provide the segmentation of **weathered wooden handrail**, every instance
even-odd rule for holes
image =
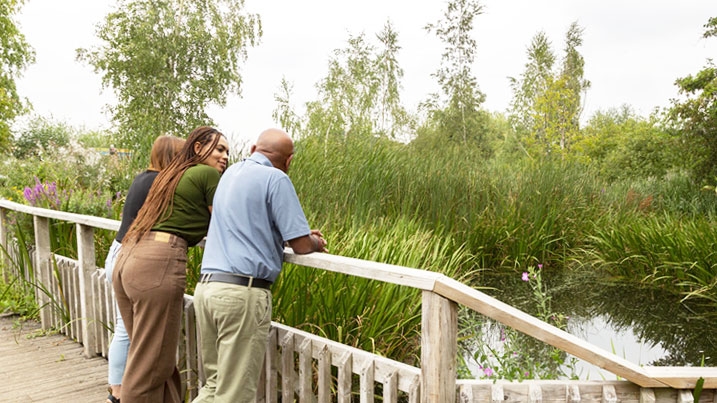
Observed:
[[[455,358],[457,353],[457,305],[461,304],[505,325],[529,335],[644,388],[693,389],[701,378],[705,389],[717,389],[717,368],[641,367],[595,346],[479,291],[439,273],[328,254],[295,255],[289,247],[285,251],[285,262],[410,287],[422,290],[422,333],[420,377],[414,379],[405,373],[401,379],[400,372],[381,372],[384,384],[390,387],[384,400],[391,401],[395,390],[409,390],[410,401],[430,402],[455,402],[457,384],[463,393],[470,394],[480,386],[470,386],[470,381],[456,382]],[[49,245],[49,219],[63,220],[75,223],[77,228],[79,277],[76,282],[82,290],[78,301],[80,318],[111,317],[111,307],[89,303],[88,298],[92,295],[111,295],[111,290],[96,285],[97,272],[94,257],[93,229],[98,228],[116,231],[119,227],[119,221],[33,207],[0,199],[0,235],[3,246],[7,248],[6,209],[33,215],[35,231],[35,257],[39,276],[50,284],[53,257]],[[301,336],[298,330],[290,331],[278,324],[273,324],[274,338],[282,332],[293,340],[302,340],[295,346],[280,338],[275,340],[273,349],[303,349],[299,356],[309,360],[318,360],[323,372],[327,361],[329,366],[345,365],[349,357],[315,350],[313,346],[320,346],[327,351],[331,350],[331,342],[310,336]],[[83,320],[76,333],[79,341],[83,342],[88,356],[93,354],[95,348],[105,349],[101,326],[91,320]],[[266,401],[276,401],[271,396],[271,380],[279,369],[271,361],[272,348],[267,354],[267,372],[264,377],[266,388],[263,392]],[[369,385],[375,381],[375,360],[368,360],[365,368],[359,368],[362,381]],[[285,366],[283,378],[283,390],[287,399],[294,393],[292,370]],[[190,296],[188,297],[185,328],[194,331]],[[310,395],[310,377],[301,379],[301,396]],[[40,316],[44,324],[57,322],[46,308]],[[187,360],[192,361],[192,351],[196,351],[196,345],[187,346]],[[299,369],[311,370],[311,364],[303,360]],[[420,391],[414,389],[416,379],[420,379]],[[491,393],[498,395],[502,388],[494,388]],[[326,383],[326,371],[318,375]],[[611,394],[611,389],[604,389],[604,394]],[[188,377],[188,388],[193,381]],[[396,389],[400,383],[404,389]],[[188,339],[190,345],[196,341]]]
[[[288,248],[285,254],[285,261],[301,265],[415,288],[436,293],[449,300],[461,304],[505,325],[520,331],[643,387],[670,387],[680,389],[694,388],[697,381],[703,377],[705,388],[717,388],[717,367],[642,367],[599,348],[581,339],[466,285],[438,273],[392,265],[327,254],[294,255]]]

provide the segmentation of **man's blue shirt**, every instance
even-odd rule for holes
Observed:
[[[201,270],[202,273],[226,272],[275,281],[279,274],[283,263],[283,246],[286,241],[310,234],[310,229],[292,183],[286,174],[273,166],[267,157],[255,151],[248,159],[230,166],[222,176],[213,199],[212,215],[207,235]]]

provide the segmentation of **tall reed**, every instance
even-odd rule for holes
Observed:
[[[328,227],[349,218],[360,223],[382,218],[390,222],[398,217],[407,217],[423,224],[438,236],[450,236],[461,241],[482,268],[519,268],[538,262],[563,261],[567,250],[582,244],[586,231],[600,211],[599,198],[603,184],[589,173],[559,162],[538,165],[528,161],[514,161],[510,164],[480,159],[480,155],[456,149],[437,150],[431,155],[420,154],[409,146],[375,138],[349,139],[340,143],[321,144],[321,139],[312,138],[301,141],[291,174],[306,210]]]
[[[355,347],[361,348],[405,362],[414,363],[418,362],[416,347],[419,342],[421,316],[419,291],[412,288],[286,264],[273,289],[275,305],[274,314],[280,321]],[[405,218],[400,218],[394,221],[380,219],[362,224],[347,222],[347,227],[335,227],[327,236],[331,253],[354,257],[358,256],[375,261],[442,272],[453,277],[472,274],[463,264],[471,258],[465,248],[449,237],[438,237],[420,224]]]

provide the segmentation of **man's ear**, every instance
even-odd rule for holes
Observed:
[[[285,172],[288,172],[290,164],[293,159],[294,154],[291,154],[287,159],[285,165]]]

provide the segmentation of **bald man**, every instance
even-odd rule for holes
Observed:
[[[260,134],[249,158],[228,168],[221,178],[213,200],[213,210],[203,257],[200,281],[195,289],[194,302],[204,370],[207,379],[194,402],[254,402],[271,320],[272,302],[270,287],[280,273],[283,261],[283,247],[286,242],[299,254],[325,251],[326,242],[320,231],[310,229],[293,186],[287,174],[294,152],[293,142],[287,133],[279,129],[268,129]]]

